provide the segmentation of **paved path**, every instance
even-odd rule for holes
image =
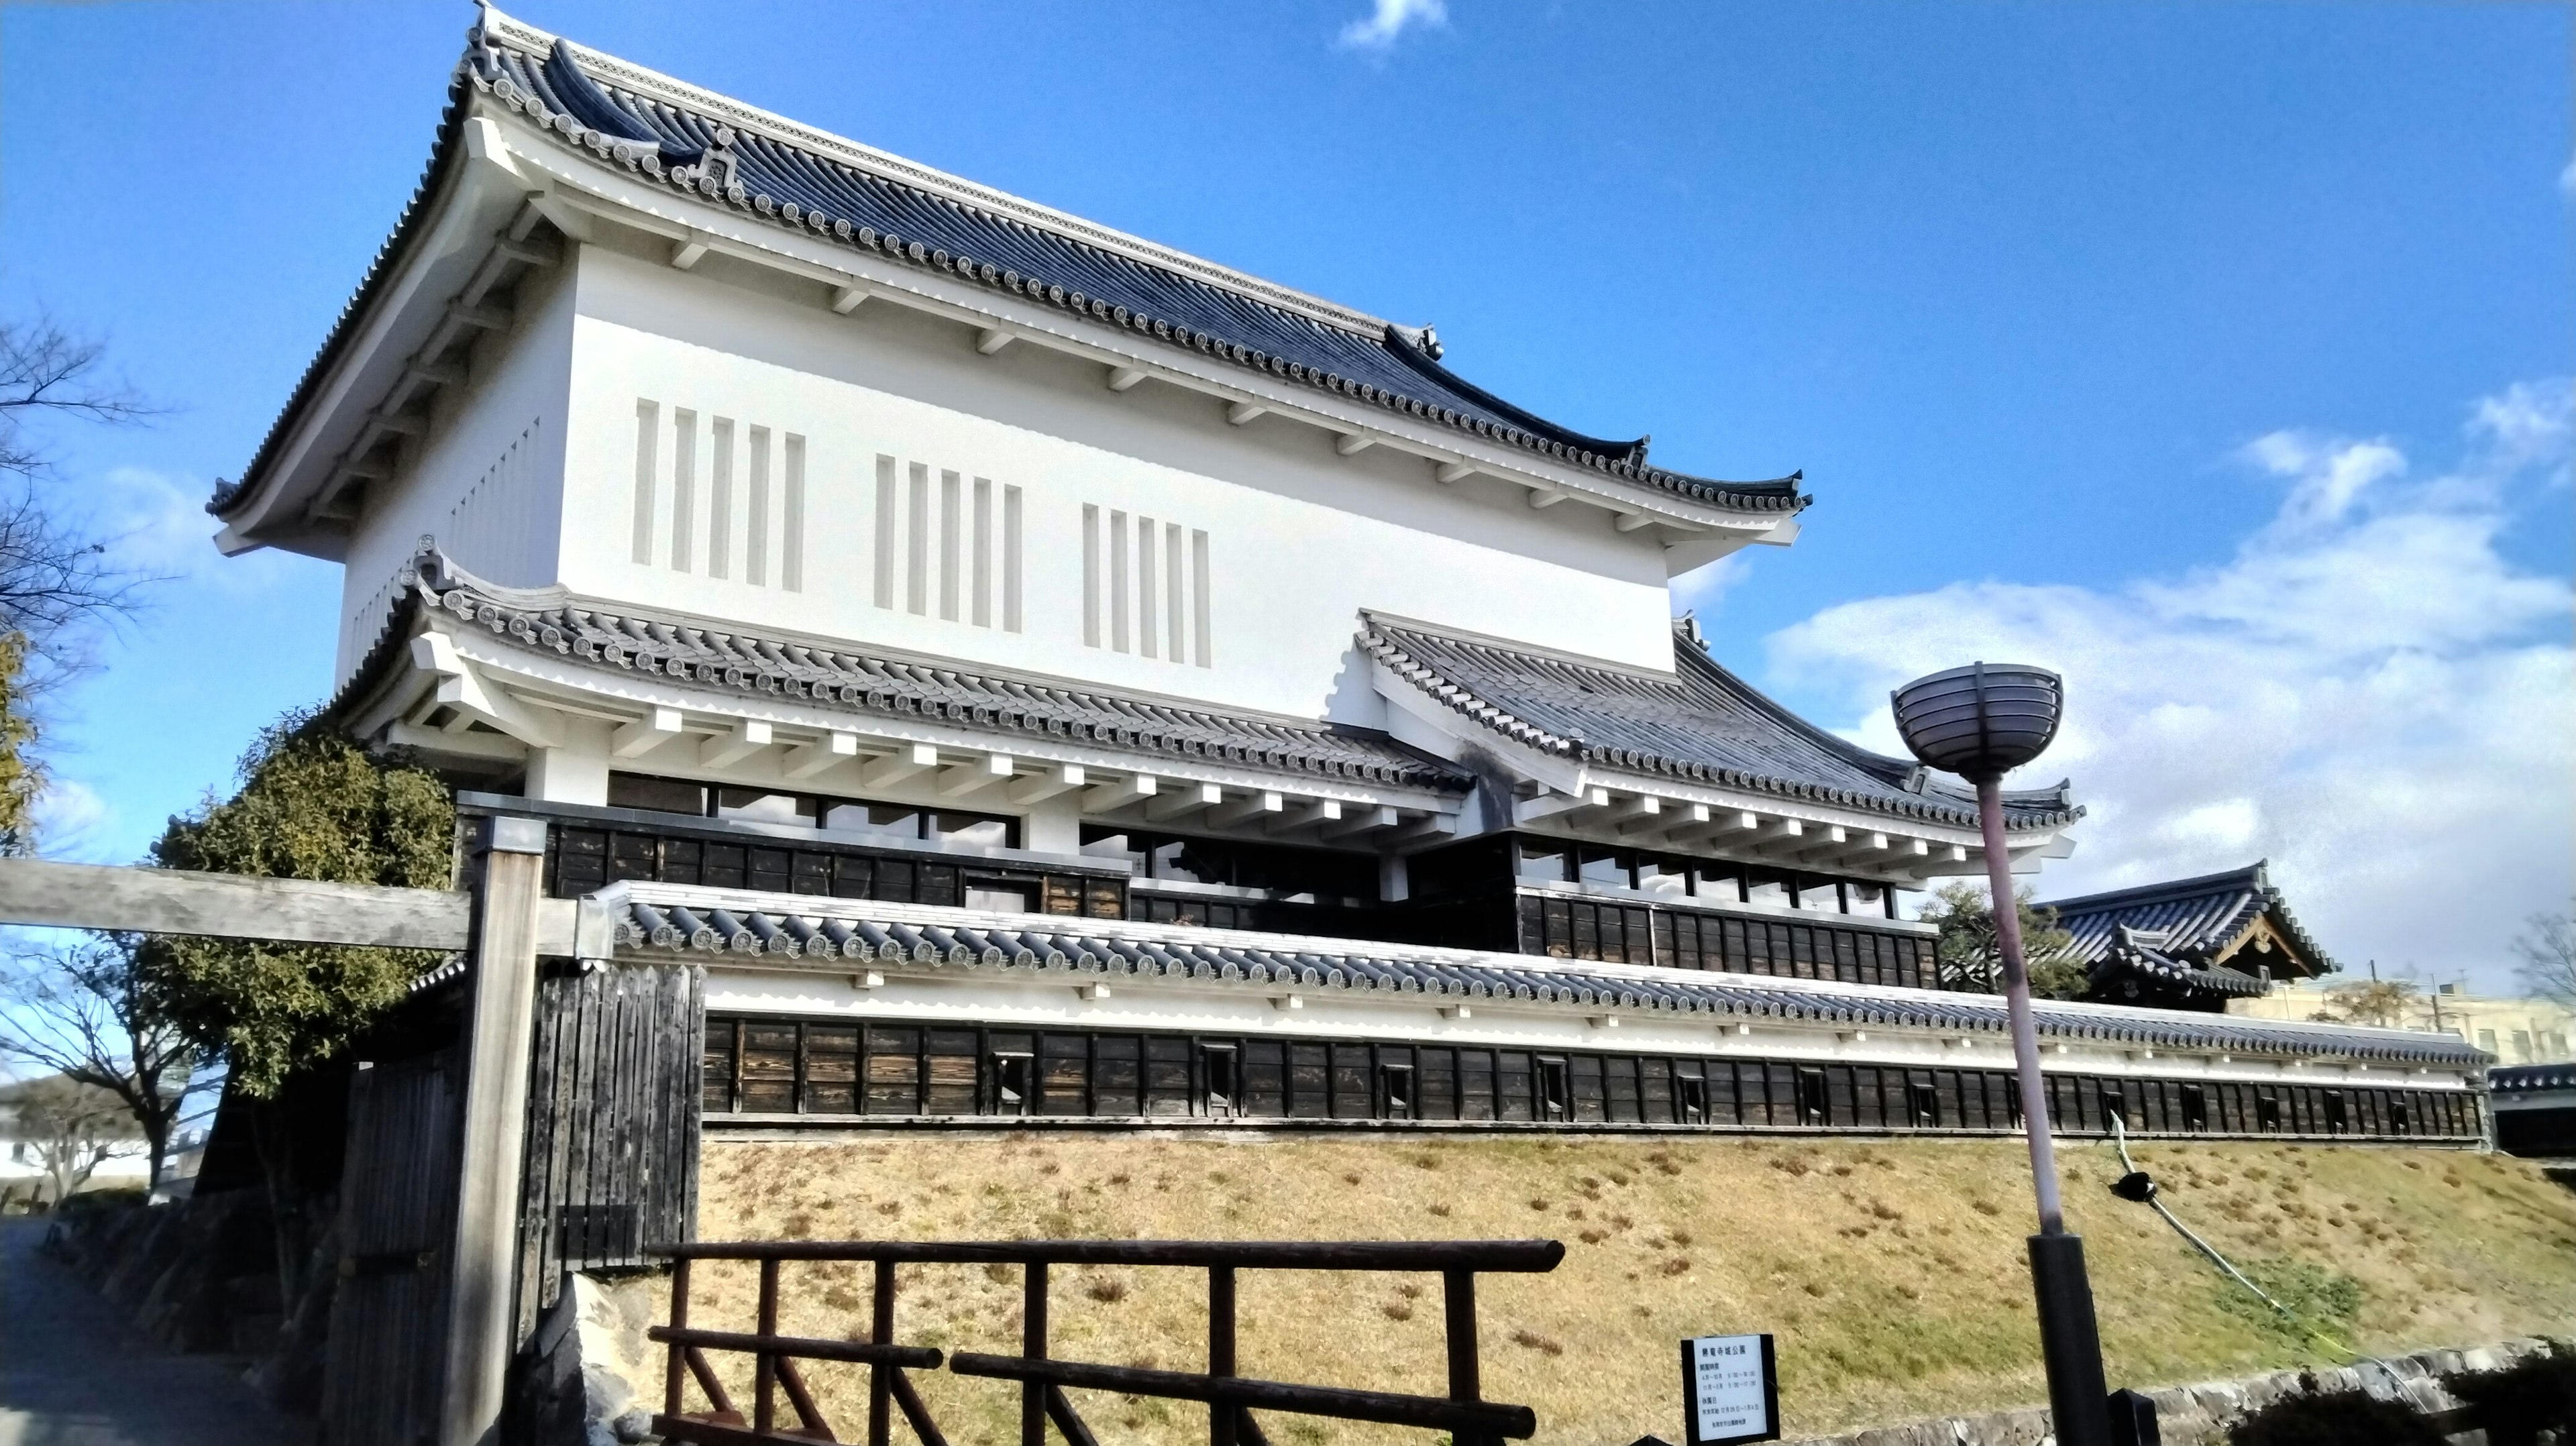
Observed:
[[[38,1252],[46,1222],[22,1217],[0,1221],[0,1446],[298,1446],[311,1440],[310,1427],[273,1413],[238,1379],[244,1363],[231,1357],[171,1355],[153,1344],[63,1266]]]

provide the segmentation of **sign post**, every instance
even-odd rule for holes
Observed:
[[[1681,1341],[1686,1446],[1716,1446],[1772,1440],[1779,1438],[1777,1379],[1773,1337],[1767,1333],[1691,1338]]]

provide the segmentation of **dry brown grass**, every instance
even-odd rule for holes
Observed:
[[[1569,1255],[1552,1275],[1487,1277],[1480,1285],[1486,1394],[1537,1408],[1541,1442],[1623,1441],[1678,1429],[1677,1339],[1692,1333],[1767,1329],[1778,1333],[1785,1422],[1793,1434],[2042,1399],[2023,1251],[2029,1216],[2025,1160],[2016,1142],[1586,1137],[1389,1140],[1382,1137],[865,1136],[831,1143],[711,1142],[706,1149],[700,1233],[706,1238],[1563,1238]],[[2356,1147],[2157,1145],[2137,1150],[2179,1213],[2231,1255],[2358,1282],[2357,1344],[2379,1351],[2576,1328],[2576,1198],[2508,1158]],[[2320,1359],[2322,1351],[2229,1304],[2227,1285],[2150,1213],[2105,1193],[2118,1165],[2104,1148],[2077,1146],[2065,1158],[2071,1223],[2086,1236],[2114,1384],[2174,1383]],[[1420,1277],[1253,1272],[1242,1277],[1242,1370],[1275,1378],[1438,1394],[1444,1382],[1438,1283]],[[1051,1303],[1055,1349],[1067,1357],[1184,1369],[1204,1363],[1204,1275],[1179,1270],[1059,1269]],[[1017,1354],[1022,1287],[1013,1267],[904,1267],[897,1328],[906,1342]],[[867,1266],[788,1266],[784,1329],[844,1337],[866,1330]],[[1016,1433],[1014,1387],[925,1372],[919,1385],[954,1441],[1005,1443]],[[1077,1403],[1105,1441],[1175,1443],[1204,1438],[1204,1407],[1077,1392]],[[704,1269],[692,1321],[748,1330],[754,1285],[748,1269]],[[863,1425],[864,1379],[854,1368],[812,1368],[843,1436]],[[1269,1417],[1280,1446],[1425,1437]]]

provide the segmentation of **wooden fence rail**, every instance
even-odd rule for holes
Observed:
[[[1490,1446],[1535,1434],[1533,1410],[1481,1399],[1474,1284],[1479,1272],[1544,1273],[1563,1260],[1561,1241],[1265,1242],[1052,1240],[989,1242],[774,1241],[685,1243],[650,1247],[645,1253],[674,1261],[670,1323],[649,1333],[668,1350],[665,1402],[651,1429],[668,1441],[718,1446],[787,1446],[837,1440],[797,1367],[798,1360],[857,1362],[871,1367],[868,1446],[890,1446],[892,1415],[898,1408],[923,1446],[947,1445],[905,1371],[941,1366],[941,1351],[894,1342],[897,1263],[1013,1264],[1024,1270],[1023,1353],[1017,1357],[960,1352],[945,1362],[957,1374],[1021,1382],[1021,1446],[1043,1446],[1050,1422],[1070,1446],[1098,1446],[1064,1390],[1093,1389],[1207,1404],[1210,1446],[1269,1446],[1252,1409],[1447,1431],[1459,1446]],[[1443,1276],[1449,1392],[1444,1398],[1251,1379],[1236,1374],[1236,1274],[1244,1269],[1426,1272]],[[1058,1360],[1048,1353],[1049,1268],[1059,1264],[1194,1268],[1208,1272],[1208,1368],[1202,1373]],[[792,1262],[870,1262],[875,1280],[870,1338],[862,1343],[778,1334],[781,1269]],[[761,1271],[755,1332],[698,1329],[688,1323],[689,1266],[696,1260],[752,1260]],[[748,1418],[733,1403],[707,1358],[708,1350],[748,1354],[754,1361],[754,1397]],[[798,1424],[780,1428],[776,1398],[784,1394]],[[685,1411],[691,1381],[708,1402],[706,1411]]]

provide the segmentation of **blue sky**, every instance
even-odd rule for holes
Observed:
[[[1291,5],[600,5],[528,1],[524,19],[802,120],[1403,321],[1438,325],[1453,367],[1538,411],[1601,434],[1653,433],[1659,462],[1726,477],[1804,470],[1817,497],[1802,540],[1691,580],[1720,655],[1825,723],[1886,744],[1870,714],[1893,677],[1975,652],[2050,650],[2091,713],[2050,761],[2096,802],[2083,852],[2046,890],[2122,884],[2266,855],[2337,953],[2501,982],[2504,937],[2569,892],[2570,509],[2566,447],[2571,340],[2569,8],[2533,5],[1702,5],[1390,4],[1383,44],[1355,31],[1374,0]],[[171,581],[64,706],[60,846],[88,857],[128,858],[227,768],[259,722],[328,688],[337,569],[291,557],[214,562],[193,505],[247,459],[415,184],[472,8],[437,4],[0,7],[0,303],[102,333],[137,386],[177,409],[148,431],[58,433],[66,487]]]

